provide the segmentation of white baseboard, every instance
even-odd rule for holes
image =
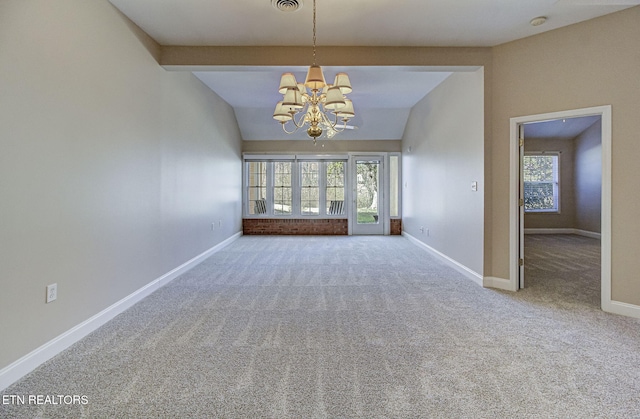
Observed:
[[[406,238],[413,243],[437,257],[450,266],[458,271],[477,284],[483,287],[483,276],[442,253],[434,249],[430,246],[419,240],[413,236],[403,231],[402,234]]]
[[[483,282],[483,286],[487,288],[492,288],[510,291],[518,291],[517,287],[514,282],[510,281],[511,280],[495,277],[484,277]]]
[[[597,239],[601,239],[601,233],[588,231],[579,229],[569,228],[525,228],[524,231],[525,234],[574,234]]]
[[[601,239],[601,233],[588,231],[584,230],[576,229],[574,234],[575,234],[596,239]]]
[[[640,319],[640,306],[630,304],[622,302],[616,301],[610,301],[606,308],[605,306],[602,307],[603,311],[611,313]]]
[[[239,238],[243,234],[239,232],[211,248],[144,286],[88,319],[72,328],[7,366],[0,370],[0,392],[23,377],[45,362],[80,340],[152,293],[194,267],[215,253]]]

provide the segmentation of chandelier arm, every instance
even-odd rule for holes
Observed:
[[[333,113],[335,117],[335,121],[333,123],[329,118],[329,117],[325,114],[327,121],[333,130],[334,130],[338,133],[342,132],[346,129],[346,125],[347,119],[342,119],[343,124],[341,129],[337,128],[338,122],[339,122],[337,113],[331,112]]]
[[[288,134],[292,134],[296,132],[300,127],[296,125],[294,122],[295,127],[292,131],[288,131],[286,128],[286,122],[282,121],[281,124],[284,132]]]
[[[305,120],[305,116],[307,112],[308,107],[306,106],[305,106],[302,111],[299,112],[300,116],[298,121],[295,120],[295,115],[296,114],[292,115],[292,120],[291,120],[297,128],[295,129],[301,128],[304,126]]]

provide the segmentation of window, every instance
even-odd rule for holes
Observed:
[[[345,161],[332,161],[330,162],[325,162],[326,176],[325,175],[326,183],[325,191],[326,201],[326,213],[329,215],[340,215],[345,214],[344,202],[345,200]]]
[[[298,161],[295,155],[281,155],[270,157],[274,160],[257,160],[255,156],[245,157],[246,194],[244,199],[245,205],[245,216],[282,216],[327,217],[345,216],[347,212],[345,195],[346,191],[345,185],[346,155],[343,159],[336,156],[303,156],[303,160]]]
[[[320,201],[319,197],[320,193],[319,182],[319,170],[320,162],[300,162],[301,186],[301,211],[302,215],[318,215],[320,212]]]
[[[292,162],[274,162],[274,215],[288,215],[292,213]]]
[[[267,162],[248,162],[247,166],[248,166],[247,174],[248,178],[248,214],[263,214],[267,212],[266,202],[267,194]]]
[[[391,218],[400,216],[400,192],[399,194],[400,186],[400,155],[389,155],[389,175],[390,183],[389,181],[390,189],[389,188],[390,195],[390,214]]]
[[[551,154],[545,153],[543,154],[533,154],[525,155],[523,161],[524,195],[524,206],[525,212],[559,212],[559,157],[558,153]]]

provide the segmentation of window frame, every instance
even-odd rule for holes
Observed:
[[[322,165],[321,174],[322,172],[321,181],[321,205],[327,218],[348,218],[349,199],[348,176],[348,160],[325,160]],[[335,200],[327,199],[327,192],[329,187],[328,176],[328,168],[330,163],[342,162],[342,187],[343,203],[341,209],[341,213],[337,214],[330,214],[331,206],[330,202]]]
[[[389,193],[388,203],[389,219],[402,219],[402,193],[403,189],[402,174],[402,152],[389,152],[387,157],[388,163],[387,165],[388,169],[384,171],[388,177]],[[396,167],[397,172],[396,176],[395,191],[393,186],[393,177],[391,159],[393,158],[397,158]],[[397,199],[395,204],[397,212],[396,216],[391,214],[393,205],[392,199]]]
[[[272,155],[266,154],[254,155],[244,155],[243,162],[243,218],[296,218],[313,219],[348,218],[349,192],[347,187],[348,183],[348,156],[344,155]],[[276,214],[274,204],[275,172],[274,162],[291,162],[292,214]],[[302,214],[302,173],[301,166],[302,162],[318,162],[318,176],[319,214]],[[328,214],[326,191],[327,177],[327,165],[333,162],[342,162],[344,170],[343,178],[344,198],[344,204],[342,214]],[[251,214],[249,195],[249,167],[252,162],[261,162],[266,163],[266,212]]]
[[[560,185],[561,179],[561,151],[526,151],[523,157],[553,157],[555,160],[555,169],[553,173],[554,179],[551,181],[553,185],[553,194],[555,206],[554,208],[544,209],[527,209],[525,202],[524,211],[527,214],[561,214],[561,189]],[[524,163],[523,166],[523,189],[527,183],[533,183],[538,184],[549,183],[549,181],[544,181],[528,182],[524,180]],[[524,195],[524,189],[523,191],[523,197]]]
[[[297,161],[297,165],[299,182],[298,188],[299,192],[299,196],[298,200],[300,208],[300,216],[309,217],[315,217],[321,215],[323,207],[322,205],[325,200],[323,199],[322,186],[324,178],[323,174],[323,170],[325,166],[322,161],[316,160],[308,160],[306,159]],[[305,188],[304,183],[304,171],[302,170],[302,166],[309,163],[313,164],[317,164],[317,169],[316,173],[317,177],[317,183],[311,188],[317,189],[317,194],[318,198],[317,205],[317,213],[304,213],[303,211],[305,207],[303,203],[304,199],[303,189]]]
[[[271,193],[271,201],[267,203],[267,214],[270,208],[272,216],[280,218],[281,217],[289,217],[296,213],[296,183],[295,162],[287,160],[273,160],[267,166],[267,191],[269,196],[269,190]],[[290,213],[281,212],[283,213],[276,213],[276,174],[276,163],[287,163],[291,165],[289,175],[290,179],[289,186],[281,187],[290,189]],[[271,180],[270,185],[269,180]]]

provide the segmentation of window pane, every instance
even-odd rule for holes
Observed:
[[[326,162],[326,186],[325,190],[326,196],[326,214],[331,215],[341,215],[345,213],[344,203],[345,197],[344,177],[345,167],[345,162],[341,161],[334,162]]]
[[[390,174],[390,216],[395,217],[399,216],[399,156],[390,156],[390,168],[389,166]]]
[[[529,155],[524,157],[523,162],[524,194],[524,201],[525,211],[533,212],[540,211],[557,211],[559,199],[558,192],[558,155]]]
[[[274,214],[279,215],[287,215],[292,213],[292,187],[291,178],[292,162],[274,162]]]
[[[557,159],[557,156],[539,156],[532,155],[528,156],[524,156],[523,165],[524,163],[524,182],[545,181],[554,181],[554,170]]]
[[[300,162],[301,190],[301,213],[304,215],[319,215],[319,172],[320,162]]]
[[[379,219],[378,205],[379,201],[378,196],[379,182],[379,161],[356,161],[357,185],[356,196],[357,224],[379,224]]]
[[[556,209],[553,183],[537,182],[526,182],[524,188],[525,210],[533,211],[538,210],[551,210]]]
[[[248,174],[248,211],[250,215],[259,214],[266,214],[266,196],[267,162],[248,162]]]

